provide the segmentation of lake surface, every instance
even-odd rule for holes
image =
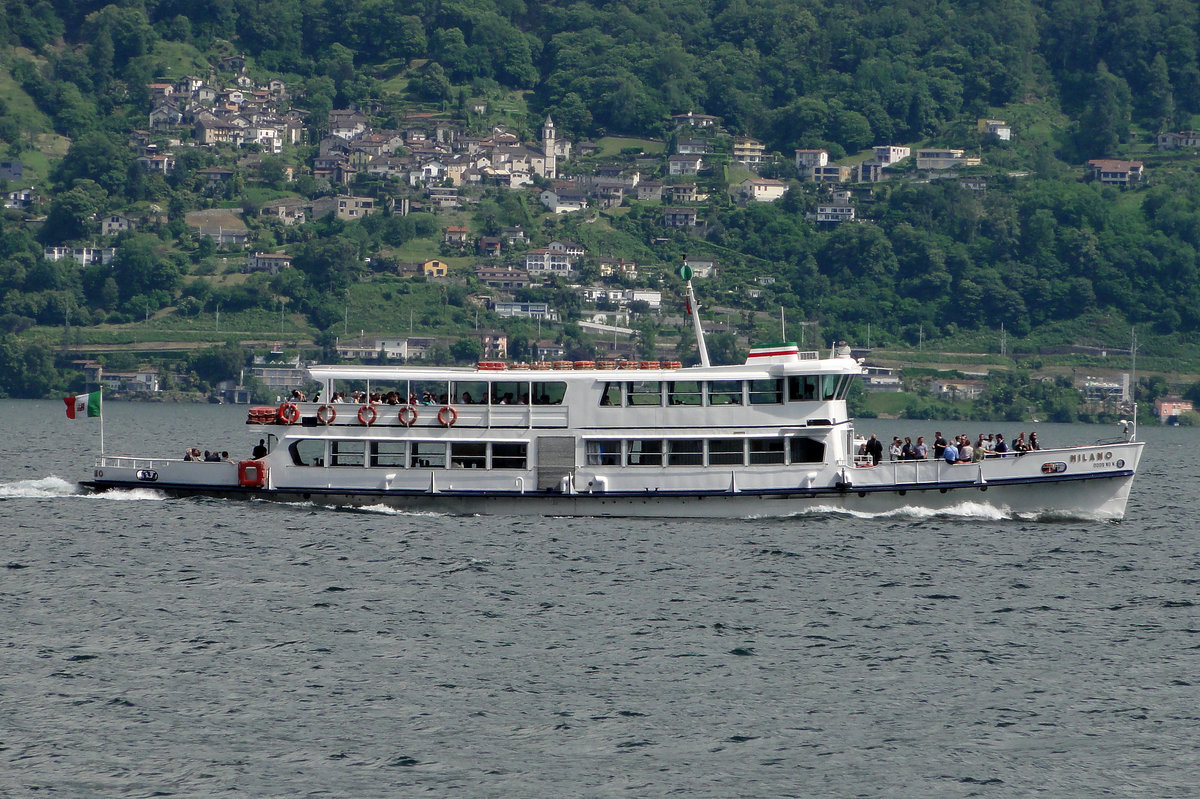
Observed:
[[[0,796],[107,797],[611,797],[1178,797],[1200,791],[1198,461],[1200,430],[1141,428],[1148,446],[1124,522],[1034,522],[969,508],[947,515],[903,513],[875,519],[818,513],[786,520],[692,522],[471,517],[329,510],[302,505],[164,499],[152,491],[93,497],[77,491],[99,448],[99,420],[66,421],[62,403],[3,401],[0,452],[0,666]],[[104,418],[108,453],[177,456],[189,445],[246,456],[256,440],[241,408],[109,403]],[[883,436],[998,431],[1011,440],[1026,424],[862,421],[858,430]],[[1041,424],[1036,430],[1047,445],[1112,438],[1114,428]]]

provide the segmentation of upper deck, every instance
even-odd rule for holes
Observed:
[[[775,426],[824,426],[847,420],[844,399],[852,380],[861,373],[861,364],[846,355],[821,359],[817,353],[801,353],[793,345],[753,351],[746,364],[684,368],[677,362],[561,361],[513,366],[500,362],[482,362],[475,368],[451,367],[324,365],[309,367],[310,377],[321,384],[322,401],[295,403],[294,421],[307,425],[341,425],[462,428],[574,428],[585,429],[770,427]]]

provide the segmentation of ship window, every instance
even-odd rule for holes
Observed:
[[[708,442],[709,455],[708,460],[709,465],[742,465],[744,461],[744,441],[740,439],[713,439]]]
[[[467,405],[476,404],[487,404],[488,392],[488,383],[481,381],[455,381],[452,385],[451,397],[454,403]]]
[[[422,381],[412,380],[410,384],[410,397],[417,403],[424,405],[446,405],[449,401],[446,382]]]
[[[290,444],[289,449],[293,463],[298,466],[324,466],[325,442],[319,439],[302,439]]]
[[[495,469],[527,469],[527,445],[523,443],[493,443],[491,466]]]
[[[621,395],[622,382],[605,382],[599,405],[604,406],[609,406],[620,407],[622,404],[622,393]]]
[[[818,380],[817,376],[810,375],[806,376],[791,376],[788,378],[789,398],[792,401],[797,401],[816,400],[818,396]]]
[[[587,465],[592,466],[619,466],[621,461],[621,442],[613,440],[593,440],[586,442]]]
[[[364,465],[364,442],[360,440],[333,440],[331,444],[329,465],[335,467],[360,467]]]
[[[439,468],[444,468],[446,461],[446,444],[442,442],[412,442],[410,462],[410,467]]]
[[[749,398],[750,404],[773,404],[782,402],[782,379],[760,379],[749,381]]]
[[[407,461],[407,442],[401,441],[372,441],[369,445],[369,465],[373,467],[403,467]]]
[[[784,439],[749,439],[750,465],[775,464],[784,464]]]
[[[629,442],[629,446],[627,458],[627,465],[634,466],[662,466],[662,440],[634,440]]]
[[[634,406],[662,405],[660,381],[635,381],[626,383],[627,389],[628,405]]]
[[[668,405],[691,405],[698,406],[702,404],[701,384],[696,381],[677,381],[668,383]]]
[[[532,385],[532,392],[533,404],[548,405],[558,405],[562,404],[566,390],[566,382],[554,381],[556,382],[534,382]]]
[[[805,437],[790,438],[790,457],[792,463],[819,463],[824,461],[825,445],[822,441]]]
[[[529,384],[524,382],[503,381],[491,384],[491,405],[508,405],[529,404]]]
[[[827,400],[831,400],[835,398],[837,394],[837,390],[839,379],[839,375],[824,375],[822,378],[822,399]]]
[[[725,381],[708,381],[709,404],[713,406],[732,405],[743,405],[742,385],[741,381],[729,380]]]
[[[669,440],[668,445],[668,466],[698,466],[703,465],[703,440]]]
[[[453,442],[451,446],[450,462],[452,468],[472,468],[481,469],[486,468],[486,443],[474,442]]]

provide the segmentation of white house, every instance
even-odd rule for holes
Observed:
[[[748,200],[760,202],[773,202],[781,198],[788,190],[787,184],[779,180],[763,178],[747,178],[736,185],[735,190]]]
[[[816,214],[816,221],[822,223],[839,223],[855,219],[855,210],[853,206],[846,204],[828,204],[824,205],[819,205]]]
[[[537,319],[548,321],[558,321],[558,312],[552,309],[547,302],[514,302],[493,302],[493,310],[500,317],[515,317]]]

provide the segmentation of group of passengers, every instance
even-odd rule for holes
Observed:
[[[1011,454],[1021,455],[1027,452],[1042,449],[1036,432],[1031,432],[1027,438],[1023,431],[1011,445],[1006,442],[1003,434],[978,434],[973,443],[967,434],[959,434],[949,442],[939,430],[935,435],[931,448],[926,444],[925,436],[918,436],[915,443],[908,437],[894,436],[889,449],[889,457],[891,461],[922,460],[930,458],[956,464],[978,462],[990,457],[1001,457]],[[861,455],[871,456],[874,463],[878,464],[879,456],[875,451],[883,449],[873,435],[862,449]]]
[[[183,459],[185,461],[214,462],[231,462],[228,451],[206,450],[202,452],[199,448],[195,448],[186,449]]]
[[[1022,455],[1030,451],[1041,449],[1036,432],[1032,432],[1027,440],[1024,432],[1020,433],[1012,445],[1008,444],[1001,433],[984,435],[980,432],[973,443],[968,435],[962,434],[955,436],[954,440],[947,442],[938,431],[934,444],[933,457],[942,459],[949,463],[967,463],[978,462],[990,457],[1003,457],[1010,454]]]

